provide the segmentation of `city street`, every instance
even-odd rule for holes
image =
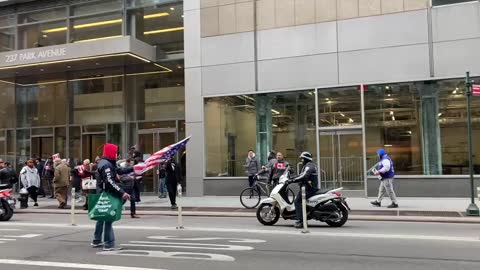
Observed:
[[[69,215],[17,214],[10,222],[0,223],[0,268],[21,270],[38,269],[118,269],[122,270],[141,269],[335,269],[478,269],[480,262],[478,251],[480,245],[478,225],[437,223],[373,222],[351,221],[341,228],[331,228],[312,221],[309,235],[291,227],[291,222],[281,221],[276,227],[263,227],[253,218],[185,217],[185,230],[174,229],[177,223],[176,217],[156,216],[145,216],[135,221],[126,216],[114,226],[118,245],[124,247],[123,251],[105,252],[90,247],[94,224],[84,215],[77,216],[77,226],[69,226]]]

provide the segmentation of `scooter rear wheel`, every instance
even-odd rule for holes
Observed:
[[[349,213],[347,209],[341,204],[337,204],[337,206],[340,210],[342,216],[337,220],[329,220],[325,221],[329,226],[334,227],[340,227],[344,225],[347,222]]]
[[[271,226],[277,223],[280,217],[280,211],[278,207],[274,207],[272,210],[272,205],[268,203],[264,203],[259,206],[256,213],[257,219],[260,223],[266,226]]]

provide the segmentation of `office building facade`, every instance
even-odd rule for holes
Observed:
[[[130,146],[137,145],[146,155],[189,135],[193,135],[186,151],[178,156],[185,170],[187,195],[237,195],[247,184],[244,166],[247,150],[256,150],[258,158],[265,164],[268,150],[281,151],[298,172],[298,154],[310,150],[319,166],[321,187],[343,186],[354,196],[374,195],[377,182],[367,171],[378,161],[375,153],[378,148],[385,148],[394,160],[399,194],[403,196],[468,196],[468,166],[464,74],[469,70],[474,78],[480,80],[480,12],[479,1],[425,0],[152,0],[61,0],[27,1],[0,1],[0,157],[13,163],[18,169],[28,157],[48,157],[54,153],[73,160],[95,159],[105,142],[118,143],[122,155],[126,155]],[[480,175],[480,144],[475,142],[480,135],[480,97],[472,100],[475,172]],[[158,188],[158,174],[154,169],[146,177],[145,192],[155,193]]]

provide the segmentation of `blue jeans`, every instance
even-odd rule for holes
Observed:
[[[111,222],[97,221],[95,229],[93,244],[100,244],[102,241],[102,234],[104,230],[104,248],[111,248],[115,246],[115,238],[113,228],[113,222]]]
[[[164,194],[167,193],[166,178],[160,178],[159,191],[160,194]]]

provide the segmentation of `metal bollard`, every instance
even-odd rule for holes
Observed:
[[[177,187],[178,198],[177,199],[178,220],[178,227],[177,225],[176,229],[184,229],[183,223],[182,212],[181,197],[182,199],[182,188],[181,184],[178,184]]]
[[[76,226],[75,219],[75,188],[72,188],[71,191],[71,210],[70,214],[71,220],[71,224],[72,226]]]
[[[306,191],[305,186],[303,186],[301,187],[302,201],[302,208],[303,224],[303,228],[302,233],[309,233],[308,226],[308,220],[306,208]]]

